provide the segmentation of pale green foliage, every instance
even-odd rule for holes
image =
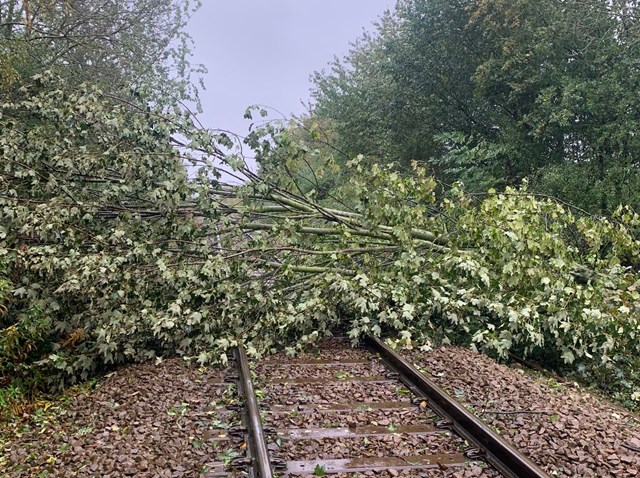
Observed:
[[[225,271],[226,266],[213,259],[195,269],[177,260],[188,250],[196,254],[197,245],[186,245],[202,234],[185,202],[199,194],[199,183],[188,183],[180,152],[172,143],[171,135],[190,123],[186,117],[166,117],[142,101],[123,103],[109,99],[89,84],[71,89],[62,81],[45,74],[36,76],[34,86],[23,89],[25,97],[2,105],[1,116],[2,125],[0,187],[0,255],[14,279],[12,298],[5,327],[23,322],[35,306],[53,324],[49,332],[50,353],[38,357],[40,366],[51,365],[66,375],[86,377],[94,371],[96,364],[151,357],[158,351],[186,350],[198,338],[207,346],[219,337],[215,323],[207,322],[205,328],[214,335],[191,337],[190,333],[210,313],[206,310],[196,313],[191,304],[208,304],[216,292],[201,286]],[[202,142],[204,133],[193,137]]]
[[[205,362],[226,361],[226,349],[242,341],[252,354],[287,345],[292,352],[340,327],[354,340],[366,334],[389,335],[408,345],[438,340],[469,344],[504,357],[511,352],[568,363],[581,362],[593,369],[618,365],[639,355],[637,334],[639,245],[635,235],[640,225],[638,215],[624,208],[612,220],[575,216],[557,201],[536,199],[523,189],[489,194],[481,201],[455,187],[441,200],[436,200],[436,182],[415,162],[411,176],[402,176],[389,167],[368,167],[360,156],[345,164],[351,181],[334,201],[342,203],[342,209],[332,209],[307,196],[294,177],[278,186],[283,173],[277,160],[259,177],[243,167],[241,156],[222,157],[215,144],[228,138],[194,128],[189,115],[167,115],[139,99],[122,104],[87,84],[70,90],[64,82],[46,73],[22,91],[24,96],[1,106],[0,260],[6,263],[13,283],[12,298],[3,328],[25,328],[37,310],[38,342],[18,369],[40,368],[57,380],[86,377],[105,365],[176,353]],[[283,143],[276,137],[253,138],[262,161],[269,161],[276,144],[278,162],[310,153],[290,137]],[[246,184],[233,187],[211,180],[223,166],[247,177]],[[184,163],[191,164],[192,179],[188,178]],[[41,324],[51,324],[43,334]]]
[[[623,208],[612,221],[584,217],[577,219],[564,207],[550,200],[538,200],[522,191],[507,189],[506,194],[490,194],[481,205],[458,216],[457,236],[463,240],[459,247],[474,247],[473,259],[453,257],[449,259],[460,275],[456,281],[458,303],[453,304],[449,317],[472,335],[472,341],[503,355],[515,350],[526,355],[555,355],[566,363],[583,360],[605,363],[626,354],[636,354],[638,350],[638,295],[634,285],[639,278],[626,265],[639,266],[638,243],[628,229],[640,225],[638,216]]]

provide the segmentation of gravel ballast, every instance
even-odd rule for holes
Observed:
[[[602,397],[580,389],[576,384],[560,382],[552,378],[541,377],[517,367],[510,367],[496,363],[493,359],[470,350],[456,347],[440,347],[428,353],[413,351],[403,353],[443,388],[478,415],[550,475],[561,477],[640,477],[640,417],[611,403]]]
[[[17,427],[5,426],[0,447],[0,477],[205,477],[222,462],[245,453],[242,439],[221,440],[228,427],[239,424],[237,416],[223,408],[235,398],[235,388],[221,383],[227,371],[186,365],[185,361],[171,359],[158,364],[128,365],[100,380],[96,389],[76,396],[68,404],[42,411]],[[403,355],[553,477],[640,477],[640,417],[574,385],[517,367],[504,366],[483,355],[457,347],[441,347],[429,352],[403,351]],[[437,419],[432,412],[415,406],[388,410],[370,407],[349,411],[309,411],[315,404],[321,408],[331,403],[382,402],[411,403],[412,398],[400,384],[351,381],[360,377],[385,375],[385,370],[376,360],[345,366],[289,366],[283,353],[253,363],[265,406],[292,405],[292,412],[265,413],[266,422],[274,429],[359,427],[366,425],[389,427],[406,424],[433,424]],[[465,444],[445,432],[424,436],[401,434],[363,438],[281,440],[278,446],[271,437],[273,454],[289,460],[390,455],[399,456],[462,449]],[[387,470],[359,474],[363,476],[402,477],[494,478],[498,473],[480,462],[468,462],[464,467],[435,470]],[[361,360],[372,357],[364,350],[339,350],[334,342],[332,349],[308,354],[293,360]],[[296,384],[286,382],[306,377],[330,379],[330,384]]]
[[[4,469],[0,476],[17,477],[98,477],[105,478],[128,477],[201,477],[218,455],[231,456],[242,444],[226,441],[214,441],[226,427],[233,424],[234,417],[227,414],[218,414],[217,408],[224,403],[227,386],[219,383],[224,378],[224,370],[200,369],[173,358],[158,365],[148,364],[124,367],[103,380],[97,389],[76,397],[52,418],[32,420],[30,424],[15,430],[10,445],[3,450]]]
[[[363,380],[366,376],[386,376],[389,372],[369,351],[362,349],[342,350],[337,343],[329,340],[320,344],[320,350],[291,359],[279,354],[269,357],[254,365],[259,389],[265,394],[261,403],[273,412],[266,415],[266,425],[276,431],[286,429],[348,428],[355,429],[373,425],[387,428],[388,434],[364,437],[334,438],[319,438],[296,440],[274,436],[269,439],[273,456],[282,460],[308,460],[312,465],[317,460],[330,460],[369,457],[405,457],[409,460],[415,456],[458,456],[468,446],[462,439],[443,430],[425,434],[411,434],[396,431],[403,425],[433,425],[439,418],[431,411],[411,402],[416,399],[401,382],[393,379],[380,383]],[[464,460],[462,456],[458,466],[452,467],[440,465],[435,469],[382,469],[372,472],[332,475],[337,476],[446,477],[459,478],[479,477],[492,478],[500,475],[481,461]],[[318,360],[340,361],[341,360],[371,360],[366,364],[320,366],[299,366],[300,362]],[[320,377],[327,379],[324,383],[298,383],[303,378],[315,379]],[[332,410],[334,404],[355,406],[355,410]],[[377,409],[377,405],[397,407],[397,409]]]

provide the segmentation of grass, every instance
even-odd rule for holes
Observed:
[[[30,401],[24,391],[22,386],[15,381],[6,386],[0,388],[0,420],[11,420],[13,417],[21,415],[29,405]]]

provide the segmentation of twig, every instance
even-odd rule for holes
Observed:
[[[520,414],[553,414],[553,411],[543,410],[515,410],[511,411],[489,410],[479,412],[479,414],[495,414],[499,415]]]
[[[621,446],[632,451],[640,453],[640,447],[636,447],[631,445],[626,444],[622,444]]]

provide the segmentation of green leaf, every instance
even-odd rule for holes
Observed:
[[[326,475],[325,467],[321,465],[316,465],[314,468],[313,474],[316,476],[320,476],[321,477]]]

